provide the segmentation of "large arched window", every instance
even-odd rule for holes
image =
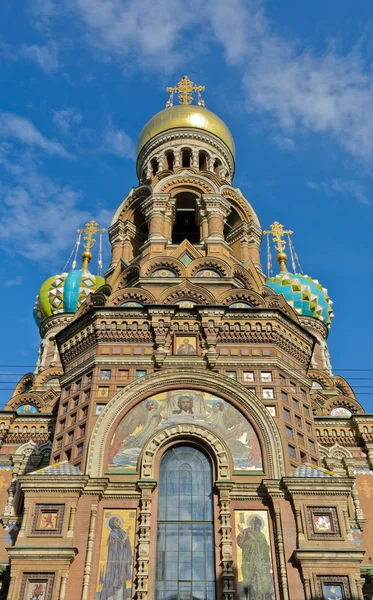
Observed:
[[[212,488],[212,474],[211,461],[200,451],[190,446],[178,446],[168,451],[163,457],[160,466],[158,512],[156,587],[156,600],[215,600],[215,571]]]

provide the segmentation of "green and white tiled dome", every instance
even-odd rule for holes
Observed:
[[[105,283],[104,278],[98,275],[94,275],[84,269],[74,270],[69,273],[65,272],[51,277],[44,282],[41,287],[34,308],[34,318],[38,326],[46,318],[56,314],[65,313],[75,313],[90,293],[95,291]]]
[[[333,318],[332,304],[327,291],[319,282],[306,275],[296,274],[291,273],[285,270],[274,277],[268,279],[266,285],[272,289],[278,294],[282,294],[287,302],[299,315],[312,317],[320,320],[328,326],[330,326],[332,316]]]

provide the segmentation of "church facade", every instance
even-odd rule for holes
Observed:
[[[34,312],[42,340],[35,372],[23,376],[0,416],[0,561],[2,584],[0,599],[17,600],[365,600],[373,599],[373,416],[365,413],[348,382],[332,373],[327,343],[332,310],[327,292],[316,279],[288,270],[285,250],[287,233],[277,221],[265,233],[254,208],[234,184],[235,145],[226,123],[203,106],[202,89],[185,77],[170,92],[167,107],[148,121],[139,137],[137,152],[138,185],[131,190],[115,212],[110,227],[111,261],[104,278],[89,272],[92,245],[100,228],[92,221],[82,231],[85,247],[82,267],[50,277],[41,287]],[[268,279],[259,260],[263,233],[269,235],[278,251],[279,274]]]

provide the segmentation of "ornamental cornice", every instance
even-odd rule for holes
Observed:
[[[312,565],[324,563],[328,565],[342,563],[360,563],[363,559],[365,551],[354,548],[334,549],[336,548],[323,548],[321,549],[296,549],[293,554],[297,561],[301,562],[303,565],[310,561]]]
[[[314,496],[339,496],[348,497],[350,494],[354,484],[355,479],[352,477],[328,477],[296,478],[287,476],[283,478],[283,482],[286,489],[292,496],[301,496],[305,497]]]
[[[7,548],[8,555],[11,560],[30,560],[32,559],[40,564],[44,561],[57,561],[59,562],[64,561],[72,563],[75,557],[78,553],[78,549],[75,547],[59,546],[22,546],[18,545],[14,547]],[[50,540],[46,540],[47,543]]]
[[[29,494],[40,494],[40,492],[57,493],[76,493],[81,494],[88,483],[89,477],[83,474],[79,475],[44,475],[34,473],[36,474],[21,475],[18,479],[23,490]]]
[[[313,318],[309,318],[299,315],[298,316],[300,322],[303,326],[314,330],[321,334],[322,338],[322,339],[326,340],[328,336],[329,332],[329,330],[327,326],[321,321],[317,319]]]
[[[74,315],[69,313],[63,313],[59,314],[55,314],[49,317],[43,321],[40,327],[40,334],[43,339],[48,332],[53,329],[57,329],[59,330],[66,327],[73,319]],[[58,335],[59,331],[56,332]]]

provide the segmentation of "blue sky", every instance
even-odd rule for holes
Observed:
[[[373,27],[370,1],[330,0],[267,2],[243,0],[172,0],[19,0],[0,3],[0,73],[1,81],[0,134],[0,271],[2,330],[0,365],[26,365],[14,370],[0,366],[0,373],[25,371],[36,362],[39,334],[31,316],[34,299],[43,280],[63,268],[76,237],[75,230],[93,217],[106,227],[116,207],[136,182],[134,148],[141,128],[154,113],[163,108],[166,100],[165,86],[175,84],[185,73],[197,83],[206,85],[205,105],[225,119],[235,138],[237,150],[235,186],[240,187],[256,210],[264,229],[276,219],[295,232],[293,240],[304,271],[327,287],[334,302],[335,317],[330,331],[329,344],[334,372],[348,376],[366,410],[373,412],[373,361],[370,345],[373,319],[368,300],[372,294],[371,232],[372,228],[373,88]],[[0,398],[3,404],[8,398],[15,376],[0,376]],[[343,369],[372,369],[348,372]]]

